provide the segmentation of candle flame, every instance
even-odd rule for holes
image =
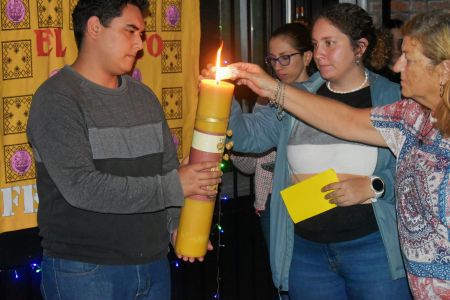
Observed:
[[[220,46],[217,52],[216,65],[216,84],[219,84],[220,79],[221,79],[218,72],[217,71],[220,67],[220,63],[221,53],[223,46],[223,41],[222,41]]]

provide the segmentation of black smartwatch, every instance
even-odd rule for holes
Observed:
[[[385,190],[385,185],[383,181],[380,177],[376,176],[370,176],[371,186],[370,184],[371,189],[374,193],[375,195],[373,199],[372,197],[372,202],[374,202],[384,194]]]

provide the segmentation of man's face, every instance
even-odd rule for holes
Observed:
[[[138,7],[131,5],[126,5],[123,10],[121,16],[113,19],[108,26],[103,26],[98,41],[98,51],[102,52],[100,57],[103,61],[103,66],[113,75],[121,75],[130,71],[134,65],[138,52],[142,50],[143,44],[145,25],[142,15]]]

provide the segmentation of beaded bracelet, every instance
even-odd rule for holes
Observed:
[[[280,121],[283,118],[284,114],[283,103],[284,105],[284,92],[285,86],[281,81],[277,79],[277,85],[275,88],[273,95],[269,99],[269,104],[275,107],[277,110],[276,115],[277,113],[277,117]]]
[[[282,84],[280,80],[276,79],[277,86],[275,87],[273,95],[270,97],[269,98],[269,104],[273,106],[277,107],[278,102],[277,101],[278,95],[281,88]]]
[[[280,90],[277,99],[278,106],[277,109],[277,119],[280,120],[283,118],[284,114],[284,99],[285,85],[282,83],[280,87]]]

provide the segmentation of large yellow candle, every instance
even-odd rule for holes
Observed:
[[[198,104],[193,137],[189,160],[190,164],[205,161],[215,161],[220,162],[223,154],[232,98],[234,89],[234,85],[227,82],[212,80],[202,80],[200,86],[200,94]],[[188,257],[201,257],[206,254],[215,203],[215,199],[212,199],[199,195],[186,198],[184,207],[182,208],[175,249],[176,253]]]
[[[228,82],[205,79],[200,82],[200,93],[195,123],[195,129],[205,132],[216,134],[224,135],[228,125],[228,118],[229,118],[231,102],[234,89],[234,85]]]

